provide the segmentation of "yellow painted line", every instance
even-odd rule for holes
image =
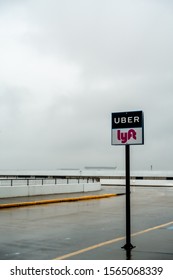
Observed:
[[[97,199],[113,197],[118,196],[123,194],[104,194],[102,195],[93,195],[89,196],[73,197],[59,199],[43,200],[38,201],[22,202],[12,203],[4,204],[0,204],[0,209],[15,207],[31,206],[36,205],[46,204],[53,203],[71,202],[78,201],[86,200]]]
[[[136,233],[133,233],[132,236],[136,236],[141,234],[149,232],[160,228],[168,226],[172,224],[173,224],[173,221],[163,224],[150,228],[140,231]]]
[[[114,243],[118,242],[126,238],[125,237],[124,235],[123,237],[121,237],[110,240],[94,245],[77,251],[67,254],[64,255],[56,258],[53,260],[61,260],[70,258],[70,257],[78,255],[88,251],[96,249],[100,247],[101,247]],[[172,224],[173,224],[173,221],[170,222],[153,227],[137,232],[132,234],[131,236],[135,236],[143,234],[160,228],[168,226]]]
[[[122,240],[126,238],[124,237],[121,237],[111,240],[100,243],[86,248],[70,253],[59,257],[55,258],[55,260],[61,260],[66,259],[73,256],[86,252],[91,250],[96,249],[100,247],[114,243]]]

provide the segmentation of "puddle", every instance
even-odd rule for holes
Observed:
[[[173,230],[173,226],[169,226],[171,227],[167,227],[168,230]]]

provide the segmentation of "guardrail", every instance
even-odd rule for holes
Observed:
[[[102,174],[93,176],[95,175],[88,174],[86,175],[81,174],[77,176],[76,175],[56,176],[41,175],[41,176],[37,175],[33,176],[34,175],[16,175],[0,176],[0,187],[3,186],[9,186],[13,187],[18,186],[32,186],[57,185],[62,184],[60,185],[69,184],[92,183],[97,183],[101,181],[108,180],[116,180],[118,184],[121,181],[125,180],[125,175],[121,174],[113,175],[104,175]],[[141,174],[141,176],[134,174],[130,177],[132,183],[138,184],[138,182],[142,182],[143,181],[145,185],[147,180],[148,181],[169,181],[171,184],[173,180],[173,176],[158,176],[157,174],[153,174],[152,176],[148,174],[147,175]]]
[[[34,177],[36,178],[30,177],[26,177],[22,178],[14,177],[0,178],[0,187],[3,186],[12,186],[10,187],[19,186],[42,186],[47,185],[70,184],[91,183],[97,183],[104,179],[108,180],[112,180],[113,179],[118,181],[116,182],[120,182],[120,180],[125,180],[125,176],[77,176],[68,176],[49,178],[45,176],[46,177],[39,178],[41,177]],[[136,183],[143,180],[144,181],[149,181],[147,180],[156,181],[173,181],[173,177],[159,176],[131,176],[131,181],[136,181]]]
[[[68,178],[55,178],[51,179],[47,178],[37,178],[33,179],[27,178],[26,179],[20,178],[0,178],[0,187],[3,186],[12,186],[10,187],[17,186],[26,186],[49,185],[68,184],[76,184],[91,183],[100,182],[99,178],[70,178],[66,177]]]

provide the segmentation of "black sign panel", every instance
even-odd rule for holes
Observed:
[[[125,128],[133,128],[142,127],[143,125],[143,112],[141,111],[131,111],[133,112],[128,112],[112,113],[112,129]]]

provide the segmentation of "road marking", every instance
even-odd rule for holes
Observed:
[[[56,203],[71,202],[87,200],[96,199],[108,198],[117,196],[124,195],[124,193],[118,193],[120,194],[113,193],[109,193],[111,194],[92,195],[88,196],[72,197],[56,199],[45,200],[35,201],[20,202],[4,204],[0,204],[0,209],[15,207],[31,206],[35,205],[39,205],[52,203]]]
[[[70,257],[78,255],[85,252],[105,246],[110,244],[115,243],[124,239],[125,239],[125,236],[121,237],[106,241],[95,245],[91,246],[88,247],[74,252],[67,254],[64,255],[56,258],[53,260],[61,260],[70,258]],[[143,234],[160,228],[168,226],[172,224],[173,224],[173,221],[170,222],[153,227],[137,232],[132,234],[131,236],[135,236]]]
[[[165,224],[163,224],[150,228],[149,228],[145,230],[140,231],[136,233],[132,234],[132,236],[136,236],[141,234],[149,232],[160,228],[168,226],[172,224],[173,224],[173,221],[169,222]]]

